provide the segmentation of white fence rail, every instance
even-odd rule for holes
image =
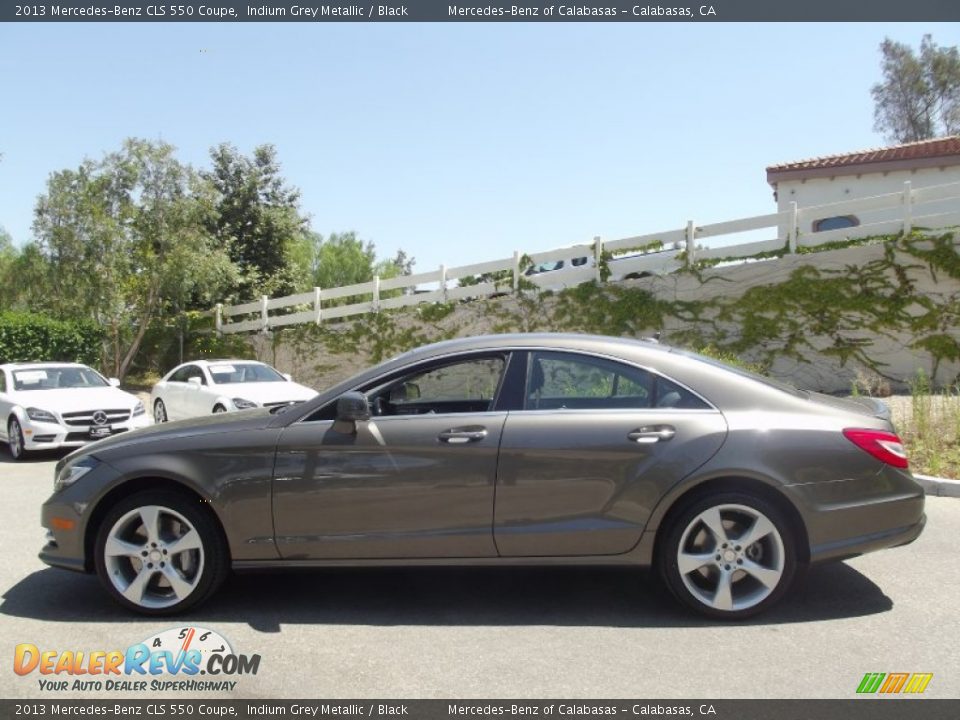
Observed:
[[[481,297],[517,290],[522,279],[545,289],[568,287],[591,281],[601,281],[602,260],[606,255],[610,282],[647,274],[665,274],[681,268],[685,263],[706,259],[745,260],[762,253],[784,249],[789,253],[839,240],[910,231],[915,227],[939,228],[960,225],[960,182],[916,189],[907,181],[902,191],[812,207],[798,208],[795,202],[787,211],[698,226],[691,220],[683,228],[608,241],[596,237],[592,243],[527,254],[523,268],[520,251],[507,258],[449,268],[441,264],[438,270],[332,288],[314,288],[309,292],[228,306],[218,305],[211,312],[217,333],[241,333],[347,317],[428,302],[442,302]],[[801,227],[810,227],[815,219],[881,211],[895,217],[862,223],[857,226],[812,233],[800,232]],[[777,233],[772,239],[706,246],[701,241],[775,227]],[[560,269],[548,270],[549,264],[562,264]],[[271,310],[286,311],[274,315]]]

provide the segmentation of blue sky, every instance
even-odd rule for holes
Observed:
[[[874,131],[869,87],[880,78],[878,45],[886,35],[916,46],[927,31],[943,46],[960,42],[956,24],[396,24],[83,24],[0,24],[0,222],[20,245],[30,239],[32,208],[50,173],[117,149],[125,137],[161,138],[177,146],[180,160],[204,167],[210,146],[228,141],[247,153],[260,143],[275,143],[288,181],[302,189],[302,207],[318,232],[355,230],[385,257],[402,248],[415,257],[420,271],[510,256],[514,249],[535,252],[591,240],[597,234],[609,239],[682,227],[688,218],[705,223],[770,212],[776,208],[763,170],[769,164],[885,144]]]

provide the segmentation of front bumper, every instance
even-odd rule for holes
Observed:
[[[80,447],[101,438],[92,437],[90,433],[93,426],[85,425],[68,425],[64,423],[38,422],[25,417],[21,422],[24,440],[24,449],[30,451],[48,450]],[[110,425],[110,435],[117,434],[145,427],[152,423],[149,417],[145,412],[126,420]]]
[[[924,490],[908,472],[884,465],[874,477],[849,479],[790,486],[786,488],[805,517],[811,562],[843,559],[882,549],[908,544],[920,536],[926,521],[924,510]]]
[[[96,467],[73,484],[50,496],[41,506],[41,524],[46,532],[46,541],[39,555],[40,560],[48,565],[81,572],[93,572],[92,546],[88,545],[86,535],[93,511],[101,497],[110,489],[119,474],[113,467],[101,461]],[[91,493],[90,487],[100,488],[99,492]]]

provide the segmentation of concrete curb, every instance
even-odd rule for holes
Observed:
[[[960,498],[960,480],[941,478],[914,474],[914,478],[923,486],[927,495],[934,496]]]

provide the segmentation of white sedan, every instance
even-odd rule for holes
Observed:
[[[151,397],[154,421],[158,423],[210,414],[261,407],[272,407],[295,404],[306,401],[317,395],[316,391],[293,382],[290,377],[263,363],[246,360],[199,360],[180,365],[171,371],[152,388]]]
[[[108,379],[86,365],[71,363],[13,363],[0,366],[0,432],[14,460],[20,460],[27,451],[80,446],[92,441],[114,434],[146,426],[151,423],[142,403],[133,395],[118,389],[119,379]]]

